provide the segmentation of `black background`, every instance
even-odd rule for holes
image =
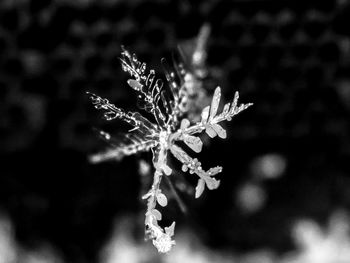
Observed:
[[[18,2],[0,1],[0,208],[14,223],[17,241],[25,246],[34,247],[42,240],[50,242],[61,251],[67,262],[96,262],[96,257],[102,245],[110,235],[114,219],[126,213],[138,218],[137,237],[142,239],[144,203],[140,199],[142,186],[137,166],[140,157],[150,161],[151,155],[134,156],[115,162],[92,165],[87,162],[87,155],[104,147],[93,132],[91,127],[103,127],[105,123],[91,105],[84,91],[89,90],[109,99],[118,106],[136,110],[136,96],[126,83],[127,76],[120,68],[118,58],[121,44],[125,45],[155,69],[159,69],[160,58],[169,55],[178,44],[196,37],[202,24],[208,22],[212,30],[208,45],[208,64],[216,83],[222,87],[224,99],[232,98],[235,90],[240,91],[242,102],[254,102],[255,106],[238,116],[226,126],[229,135],[227,140],[214,139],[204,150],[200,157],[204,167],[219,165],[224,167],[220,189],[206,193],[199,201],[188,195],[182,196],[189,209],[188,215],[182,215],[174,202],[169,203],[167,221],[176,220],[179,225],[189,225],[200,230],[203,242],[210,247],[246,251],[267,246],[280,254],[294,248],[289,235],[290,222],[299,217],[309,217],[323,224],[335,209],[350,209],[350,183],[348,159],[350,152],[350,97],[349,60],[350,56],[349,17],[350,4],[346,1],[218,1],[91,1],[87,4],[82,1],[27,0]],[[269,197],[261,210],[247,215],[237,205],[233,197],[241,185],[252,180],[250,167],[254,159],[268,153],[276,153],[284,158],[288,167],[281,178],[258,182]],[[112,130],[121,123],[116,121],[108,126]]]

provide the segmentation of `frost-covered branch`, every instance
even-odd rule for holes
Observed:
[[[178,146],[174,144],[171,146],[170,150],[174,157],[178,159],[182,164],[182,171],[187,172],[188,170],[190,174],[196,173],[199,177],[198,184],[197,184],[195,196],[197,199],[203,193],[204,189],[205,183],[209,190],[212,190],[218,188],[221,182],[212,177],[222,171],[222,167],[218,166],[210,169],[207,171],[203,170],[200,163],[197,158],[192,158],[184,151]]]
[[[133,78],[127,81],[128,85],[136,91],[139,99],[143,101],[142,108],[153,114],[155,123],[143,116],[137,112],[126,112],[112,104],[108,100],[91,93],[88,93],[95,108],[104,112],[104,118],[109,121],[115,119],[119,119],[131,125],[132,129],[123,136],[122,140],[117,140],[108,133],[100,131],[100,137],[111,144],[111,148],[91,156],[90,161],[94,163],[111,159],[120,159],[124,156],[151,150],[153,155],[153,165],[154,169],[153,182],[149,190],[143,197],[147,202],[147,208],[145,214],[146,235],[161,254],[169,252],[176,242],[172,239],[174,233],[175,221],[168,227],[163,228],[157,223],[162,220],[162,215],[157,206],[165,207],[168,203],[168,199],[161,189],[162,176],[173,176],[173,170],[168,164],[168,157],[169,151],[182,165],[182,171],[198,175],[198,181],[195,190],[195,197],[199,199],[205,188],[212,190],[219,187],[221,181],[213,177],[222,172],[222,167],[217,166],[205,171],[197,158],[193,158],[179,146],[178,142],[182,142],[196,153],[202,152],[203,144],[199,134],[205,131],[210,138],[217,136],[223,139],[227,137],[226,130],[219,124],[224,121],[229,121],[236,115],[251,106],[251,103],[238,105],[239,95],[236,91],[233,101],[224,105],[222,112],[218,113],[221,96],[221,89],[217,87],[213,95],[210,105],[202,109],[199,118],[191,118],[188,105],[192,98],[192,94],[198,93],[201,89],[199,78],[194,71],[189,71],[182,62],[178,63],[174,61],[173,68],[162,59],[163,70],[169,89],[163,89],[163,81],[155,78],[155,71],[151,69],[147,74],[146,69],[146,64],[139,61],[135,55],[122,48],[121,61],[122,69]],[[192,66],[204,67],[205,56],[203,47],[209,30],[205,29],[202,33],[204,43],[199,43],[196,50],[204,57],[192,57]]]
[[[163,85],[163,81],[160,79],[156,79],[156,75],[154,70],[150,70],[148,74],[146,72],[146,63],[138,61],[136,54],[131,55],[131,53],[122,46],[122,51],[120,60],[122,65],[122,69],[130,74],[135,79],[129,79],[127,82],[129,86],[139,93],[139,98],[143,105],[140,105],[148,112],[152,113],[159,126],[165,127],[166,118],[161,110],[158,105],[159,101],[161,98],[161,92]]]
[[[153,182],[152,186],[150,190],[147,194],[143,196],[143,199],[147,199],[147,210],[145,216],[145,223],[147,231],[148,238],[152,239],[153,244],[157,248],[159,252],[164,253],[169,252],[174,244],[175,246],[175,241],[170,238],[174,235],[175,222],[173,222],[171,226],[167,227],[163,230],[157,223],[163,218],[161,214],[156,208],[157,203],[163,207],[167,206],[168,201],[166,196],[162,192],[160,188],[161,179],[164,171],[167,173],[171,173],[171,170],[166,170],[169,169],[164,167],[166,160],[166,149],[160,148],[159,152],[154,154],[153,162],[156,169],[154,173]]]
[[[191,126],[189,121],[187,119],[183,119],[182,125],[178,131],[172,135],[172,140],[183,140],[186,144],[186,138],[194,138],[191,135],[199,133],[205,130],[208,135],[213,138],[217,135],[221,138],[226,139],[226,132],[218,123],[225,121],[231,121],[233,117],[244,110],[253,105],[253,103],[250,103],[237,105],[239,96],[239,92],[236,92],[232,103],[227,103],[224,107],[222,112],[217,115],[217,111],[219,106],[221,95],[221,91],[220,87],[217,87],[212,100],[211,105],[204,108],[201,115],[201,121]]]

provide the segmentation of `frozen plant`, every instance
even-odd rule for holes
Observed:
[[[195,38],[179,44],[178,49],[177,56],[173,56],[172,60],[175,71],[172,79],[178,87],[180,87],[178,96],[182,98],[179,101],[179,107],[180,113],[195,122],[200,121],[201,110],[210,103],[210,99],[204,86],[207,82],[209,71],[206,64],[207,54],[206,48],[210,32],[210,27],[208,24],[204,24]],[[110,146],[107,150],[90,155],[89,159],[91,163],[98,163],[106,161],[115,160],[119,161],[125,156],[133,154],[133,152],[126,151],[122,152],[119,147],[114,147],[115,140],[107,133],[99,130],[99,135],[103,140],[107,141]],[[167,66],[166,61],[162,59],[163,67]],[[128,138],[123,138],[126,139],[126,143],[129,143]],[[120,142],[115,143],[120,144]]]
[[[94,156],[101,159],[116,158],[121,156],[134,154],[139,152],[152,150],[154,173],[151,189],[142,197],[148,201],[145,216],[146,236],[152,240],[154,246],[162,253],[169,252],[176,242],[172,239],[174,234],[175,222],[163,229],[158,223],[162,218],[162,214],[157,209],[157,204],[163,207],[167,206],[168,201],[160,186],[163,175],[168,176],[172,175],[172,170],[167,161],[169,153],[182,163],[182,171],[198,175],[198,181],[195,191],[195,198],[200,197],[206,187],[210,190],[216,189],[221,182],[214,177],[223,170],[220,166],[204,170],[201,163],[197,158],[193,158],[179,146],[178,142],[183,142],[192,150],[197,153],[201,152],[203,143],[198,135],[204,131],[212,138],[216,137],[226,138],[226,130],[219,124],[224,121],[230,121],[233,117],[253,104],[238,104],[239,93],[235,93],[232,103],[225,104],[222,111],[218,112],[221,95],[220,87],[216,88],[210,104],[202,110],[200,120],[195,122],[186,118],[186,108],[182,106],[187,97],[186,89],[181,80],[183,75],[176,66],[174,70],[169,67],[163,59],[162,61],[164,72],[168,87],[163,87],[163,81],[157,77],[153,69],[148,71],[145,63],[140,62],[135,55],[123,48],[120,59],[123,71],[127,72],[131,77],[127,82],[130,87],[136,91],[141,107],[153,116],[152,120],[136,112],[127,112],[111,103],[106,99],[91,93],[88,93],[95,108],[103,111],[105,119],[109,121],[119,119],[129,124],[132,128],[124,137],[123,141],[115,143],[111,135],[101,130],[100,134],[106,140],[112,142],[113,148],[107,152]]]
[[[183,70],[185,74],[183,74],[183,90],[186,94],[185,110],[188,117],[195,122],[200,120],[200,116],[201,110],[211,101],[207,93],[206,87],[209,82],[210,75],[210,71],[206,65],[207,53],[206,49],[210,33],[210,27],[208,24],[204,24],[199,31],[198,36],[193,39],[181,43],[178,47],[178,53],[180,57],[180,67],[184,64]]]

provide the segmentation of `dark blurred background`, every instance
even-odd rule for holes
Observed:
[[[208,67],[214,77],[214,82],[222,87],[224,100],[232,98],[235,90],[240,91],[242,102],[254,102],[254,106],[227,124],[228,140],[213,139],[200,156],[204,167],[222,165],[221,186],[215,191],[207,191],[199,200],[180,192],[189,212],[182,215],[174,200],[163,210],[166,222],[177,221],[177,228],[185,234],[192,231],[206,251],[221,251],[243,255],[263,249],[263,254],[250,259],[235,257],[236,262],[345,262],[350,262],[350,246],[346,246],[349,261],[298,261],[304,252],[297,244],[306,232],[316,237],[317,229],[328,229],[332,217],[347,230],[346,218],[342,221],[350,207],[350,70],[350,1],[295,1],[263,0],[202,1],[44,0],[1,0],[0,6],[0,205],[2,216],[2,233],[9,236],[0,240],[0,262],[163,262],[164,258],[151,257],[139,247],[143,245],[143,220],[145,204],[141,199],[142,181],[138,169],[140,157],[149,162],[152,155],[132,156],[119,161],[92,165],[87,162],[88,154],[104,147],[91,128],[105,125],[99,113],[91,106],[85,91],[89,90],[109,99],[117,105],[136,110],[136,96],[126,83],[127,75],[121,70],[118,58],[122,43],[157,70],[161,57],[168,56],[180,44],[195,38],[204,22],[211,26],[211,33],[208,43]],[[116,221],[128,225],[135,252],[124,259],[119,255],[108,261],[102,252],[108,242],[124,234],[115,230]],[[293,251],[301,251],[292,261],[283,261],[285,256]],[[132,261],[137,253],[145,255],[140,261]],[[118,241],[116,247],[128,247],[126,242]],[[294,226],[305,217],[309,223]],[[224,262],[223,258],[212,258],[212,262]],[[120,125],[117,121],[108,127]],[[181,237],[177,244],[181,249]]]

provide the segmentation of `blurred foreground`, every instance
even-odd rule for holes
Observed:
[[[213,250],[203,245],[194,232],[187,228],[180,229],[177,238],[177,244],[173,251],[166,255],[159,255],[150,244],[136,239],[132,233],[135,229],[134,221],[132,217],[128,216],[116,220],[115,227],[110,239],[99,253],[99,263],[179,263],[226,263],[309,263],[313,262],[322,263],[345,263],[349,262],[350,256],[350,230],[349,217],[344,211],[337,211],[329,219],[326,227],[322,227],[315,222],[309,219],[300,219],[295,222],[290,232],[293,238],[296,247],[293,251],[280,255],[276,254],[273,250],[262,247],[248,253],[237,253],[233,250],[225,249],[217,250]],[[38,245],[34,248],[26,248],[18,245],[14,239],[14,230],[13,225],[3,214],[0,219],[0,263],[64,263],[58,250],[48,243],[43,243]]]

